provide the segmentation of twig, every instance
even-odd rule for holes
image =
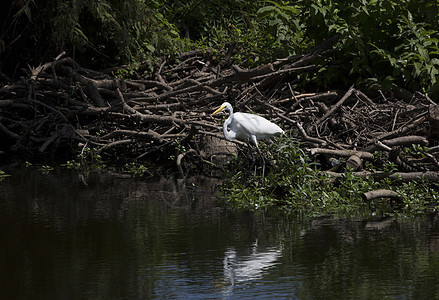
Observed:
[[[316,125],[318,125],[320,124],[336,111],[345,101],[347,99],[348,99],[355,90],[353,85],[352,85],[342,98],[333,106],[332,106],[326,114],[318,120],[316,121]]]

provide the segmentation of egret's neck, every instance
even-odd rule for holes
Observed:
[[[224,135],[225,136],[227,140],[234,140],[236,137],[236,132],[227,129],[232,121],[233,115],[233,111],[228,110],[230,111],[230,115],[224,123],[223,127],[223,131]]]

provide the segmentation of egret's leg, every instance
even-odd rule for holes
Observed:
[[[251,138],[251,140],[256,147],[257,150],[262,160],[262,186],[264,186],[265,172],[265,160],[258,146],[258,143],[255,135],[252,135]]]
[[[252,149],[250,144],[248,143],[247,142],[248,150],[250,153],[252,161],[245,177],[245,180],[247,180],[252,171],[252,170],[254,167],[256,162],[256,158],[255,157]]]
[[[256,160],[254,155],[250,144],[248,143],[247,142],[248,149],[251,155],[252,159],[252,164],[254,164],[255,160]]]
[[[262,186],[264,186],[265,172],[265,161],[264,157],[261,152],[257,144],[256,145],[257,151],[258,151],[260,156],[262,160]]]

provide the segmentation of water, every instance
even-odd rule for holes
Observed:
[[[425,215],[410,219],[385,218],[374,220],[279,217],[231,213],[218,206],[214,193],[215,180],[202,177],[190,178],[186,181],[161,178],[137,180],[115,174],[92,174],[85,177],[66,170],[59,170],[43,176],[39,171],[21,170],[11,172],[13,176],[0,183],[0,294],[2,299],[269,299],[380,299],[385,298],[408,299],[433,299],[439,297],[439,224],[437,215]]]

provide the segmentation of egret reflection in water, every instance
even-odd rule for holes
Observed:
[[[224,283],[229,286],[233,286],[239,283],[245,283],[262,278],[265,272],[270,268],[278,264],[279,259],[281,256],[281,248],[277,247],[272,247],[260,249],[256,241],[249,249],[248,253],[243,254],[238,252],[232,247],[225,252],[223,263],[224,271]]]

